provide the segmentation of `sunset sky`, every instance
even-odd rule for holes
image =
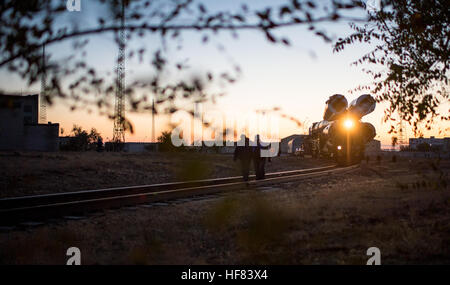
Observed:
[[[281,138],[292,134],[305,132],[311,123],[322,120],[325,103],[329,96],[337,93],[345,95],[349,102],[363,93],[352,94],[348,91],[362,84],[371,83],[370,78],[359,67],[349,65],[372,48],[367,45],[357,45],[337,54],[333,53],[332,46],[308,31],[305,27],[282,28],[275,34],[287,36],[291,41],[290,47],[269,43],[262,33],[254,31],[241,32],[237,41],[227,33],[222,33],[206,45],[201,44],[201,36],[192,32],[183,33],[183,50],[176,52],[174,43],[169,49],[169,55],[175,58],[189,58],[188,63],[194,73],[203,73],[211,69],[218,71],[232,69],[233,63],[238,63],[242,70],[242,75],[236,84],[225,87],[226,96],[219,99],[215,105],[209,104],[202,107],[220,112],[225,116],[236,116],[251,113],[257,110],[279,107],[283,113],[308,123],[305,128],[301,128],[295,123],[285,119],[280,119],[279,134]],[[106,138],[112,139],[113,122],[95,111],[90,114],[85,110],[70,111],[69,107],[58,101],[47,109],[47,120],[58,124],[65,130],[64,135],[68,135],[73,125],[77,124],[87,129],[94,127]],[[117,54],[117,46],[114,44],[112,34],[90,37],[88,52],[89,63],[104,72],[113,72]],[[12,75],[5,70],[0,70],[0,90],[6,93],[11,92],[27,94],[39,93],[40,85],[27,86],[18,76]],[[146,114],[128,114],[135,128],[135,133],[126,135],[126,141],[151,141],[151,113]],[[377,137],[385,146],[390,144],[392,135],[386,134],[391,125],[382,123],[384,105],[378,105],[375,112],[362,119],[371,123],[377,128]],[[82,0],[82,12],[67,12],[67,17],[59,21],[75,21],[88,25],[98,11],[99,7]],[[135,60],[126,62],[126,82],[151,74],[152,68],[146,63],[140,64]],[[345,22],[320,25],[334,35],[334,39],[347,35],[351,31]],[[49,52],[55,58],[71,53],[69,42],[48,47]],[[136,47],[144,45],[151,47],[155,42],[157,46],[160,40],[153,35],[127,43]],[[168,128],[169,117],[164,116],[156,116],[156,136]],[[224,1],[220,4],[215,1],[204,1],[210,9],[230,7],[243,1]],[[428,136],[433,135],[440,137],[450,135],[442,123],[438,123],[433,130],[424,133]],[[247,1],[250,7],[263,6],[274,1]],[[217,46],[220,42],[227,49],[225,54],[218,52]],[[448,105],[441,108],[444,113],[449,109]],[[408,137],[414,137],[409,130]],[[172,73],[168,75],[178,76]]]

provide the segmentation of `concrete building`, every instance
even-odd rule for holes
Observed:
[[[39,102],[39,95],[29,95],[25,96],[17,95],[0,95],[0,150],[6,150],[47,151],[57,151],[59,148],[58,133],[59,135],[59,124],[38,124]]]
[[[379,140],[375,140],[375,139],[366,144],[365,149],[365,153],[366,155],[370,155],[377,154],[381,152],[381,143]]]
[[[409,140],[409,144],[410,148],[414,150],[418,150],[418,146],[423,144],[427,144],[429,145],[431,150],[438,150],[442,152],[450,152],[450,139],[449,137],[443,138],[436,138],[433,136],[429,137],[431,138],[410,138]]]

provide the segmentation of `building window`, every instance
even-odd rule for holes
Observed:
[[[30,105],[25,105],[24,108],[24,112],[26,112],[31,113],[32,111],[32,106]]]

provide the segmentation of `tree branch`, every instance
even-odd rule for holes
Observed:
[[[73,38],[98,34],[109,32],[117,32],[123,29],[130,31],[143,31],[141,30],[149,31],[153,33],[160,31],[166,31],[175,30],[179,31],[188,30],[210,30],[214,31],[221,30],[258,30],[265,31],[288,27],[303,25],[308,24],[313,24],[327,22],[337,22],[332,16],[326,16],[308,21],[300,22],[294,21],[268,24],[263,23],[232,25],[221,24],[209,25],[171,25],[167,26],[157,25],[149,25],[145,24],[139,25],[125,25],[125,27],[117,26],[105,27],[74,32],[69,34],[66,34],[49,39],[40,44],[37,44],[4,60],[0,62],[0,67],[1,67],[17,59],[26,54],[28,54],[42,48],[43,45],[47,46],[51,44]],[[339,19],[354,22],[366,22],[367,18],[359,18],[343,17]]]

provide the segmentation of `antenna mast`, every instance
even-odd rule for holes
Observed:
[[[400,117],[399,129],[400,127],[399,133],[399,137],[398,142],[399,140],[399,146],[404,146],[408,144],[407,139],[407,132],[405,126],[404,120],[401,118]]]
[[[124,105],[124,96],[125,74],[125,1],[127,0],[122,0],[121,23],[121,28],[119,31],[118,39],[119,47],[119,51],[117,63],[117,70],[115,102],[115,113],[113,135],[113,143],[125,143],[125,123],[124,118],[125,114]]]

